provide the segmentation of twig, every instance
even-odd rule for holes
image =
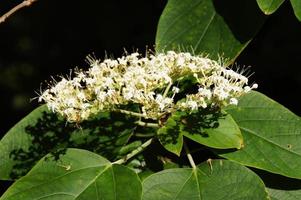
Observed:
[[[23,2],[17,5],[10,10],[6,13],[0,17],[0,23],[2,23],[9,17],[17,11],[23,8],[24,7],[30,6],[30,5],[36,1],[38,0],[24,0]]]
[[[135,116],[141,118],[148,118],[148,117],[140,113],[130,111],[121,109],[115,109],[114,111],[118,112],[132,116]]]
[[[134,123],[140,126],[154,128],[159,128],[160,126],[156,123],[152,123],[140,121],[137,121]]]
[[[192,168],[195,169],[196,169],[196,166],[192,156],[185,142],[185,140],[183,143],[184,149],[186,153],[186,155]]]
[[[126,162],[133,157],[141,152],[148,146],[151,144],[153,139],[150,139],[148,140],[136,149],[131,152],[124,157],[112,163],[115,164],[122,164]]]
[[[148,137],[153,137],[156,135],[153,133],[134,133],[134,136],[139,137],[145,138]]]

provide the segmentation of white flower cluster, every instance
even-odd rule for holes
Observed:
[[[54,112],[57,112],[66,117],[69,122],[80,122],[101,111],[109,111],[118,110],[121,106],[129,104],[137,104],[141,106],[141,115],[147,118],[157,119],[164,114],[172,112],[176,110],[186,110],[190,111],[205,108],[209,106],[224,106],[238,103],[237,97],[238,97],[256,87],[258,85],[248,86],[248,78],[230,69],[225,68],[215,61],[199,56],[194,56],[189,53],[177,53],[170,51],[165,54],[149,55],[146,57],[141,57],[138,53],[134,53],[117,59],[118,60],[107,59],[102,62],[94,59],[90,59],[91,68],[85,72],[76,72],[76,76],[72,79],[61,78],[62,80],[44,91],[39,98],[39,101],[45,101],[50,109]],[[187,94],[185,98],[177,102],[173,99],[180,90],[177,86],[181,85],[181,80],[189,76],[195,79],[199,88],[197,93],[193,94]]]

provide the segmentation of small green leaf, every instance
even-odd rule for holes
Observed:
[[[259,30],[265,21],[265,17],[258,7],[255,1],[243,0],[238,1],[234,0],[221,1],[205,0],[169,0],[159,21],[156,38],[156,48],[157,52],[172,50],[178,51],[178,50],[191,52],[194,54],[208,54],[211,59],[217,60],[220,55],[228,59],[228,64],[232,63],[235,59],[248,44]]]
[[[183,113],[178,112],[176,113],[175,113],[170,117],[168,119],[163,127],[162,127],[158,130],[158,134],[159,140],[164,147],[164,148],[173,153],[179,156],[180,156],[181,151],[183,146],[183,136],[180,129],[181,129],[181,124],[180,120]]]
[[[281,5],[284,1],[285,0],[257,0],[257,2],[261,10],[267,15],[269,15],[275,12]]]
[[[186,121],[189,126],[187,127],[183,126],[182,134],[187,137],[194,141],[207,146],[216,148],[221,149],[225,149],[234,148],[239,149],[243,147],[243,138],[240,130],[238,126],[231,116],[223,111],[222,116],[217,118],[213,118],[213,120],[209,126],[202,128],[202,124],[196,123],[195,125],[191,122],[195,121],[195,116],[188,116]],[[200,124],[200,128],[189,128]],[[204,118],[198,117],[200,121],[204,122]]]
[[[165,170],[152,175],[145,179],[142,184],[143,185],[142,200],[172,200],[176,199],[183,200],[207,200],[243,199],[247,200],[262,199],[269,199],[263,182],[255,173],[243,166],[226,160],[215,160],[208,164],[207,162],[203,163],[195,169],[181,168]]]
[[[276,189],[267,188],[267,190],[271,198],[271,200],[300,200],[301,198],[301,189],[284,190]]]
[[[199,111],[194,113],[176,112],[171,115],[164,126],[158,130],[158,136],[161,143],[167,150],[179,156],[182,149],[183,143],[183,136],[184,136],[199,143],[207,146],[216,148],[225,149],[233,148],[240,149],[243,145],[243,138],[241,134],[240,130],[236,123],[229,114],[223,113],[207,113],[207,111]]]
[[[228,159],[245,165],[250,166],[286,176],[294,178],[301,178],[301,118],[297,116],[281,105],[262,94],[256,92],[252,92],[240,98],[238,106],[232,106],[225,110],[231,115],[241,129],[245,143],[243,148],[241,150],[237,151],[215,150],[219,155]]]
[[[43,158],[28,174],[17,181],[8,189],[0,199],[1,200],[13,200],[54,199],[78,200],[99,199],[114,200],[118,199],[123,200],[141,200],[141,183],[137,174],[128,168],[120,165],[113,165],[103,157],[88,151],[77,149],[68,149],[67,153],[63,156],[60,161],[55,162],[48,157],[48,159]]]
[[[301,1],[299,0],[290,0],[294,11],[295,15],[300,22],[301,20]]]

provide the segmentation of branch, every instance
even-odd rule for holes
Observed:
[[[23,8],[24,7],[30,6],[30,5],[36,1],[38,0],[24,0],[23,2],[14,7],[6,13],[0,17],[0,24],[4,22],[9,17],[17,11]]]

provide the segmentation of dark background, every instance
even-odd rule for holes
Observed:
[[[167,1],[163,0],[140,0],[122,1],[114,0],[106,1],[92,0],[88,1],[54,0],[39,0],[30,7],[21,10],[0,25],[0,128],[0,138],[17,122],[38,105],[37,100],[29,101],[36,96],[35,91],[39,91],[40,83],[50,79],[50,75],[68,74],[70,69],[76,66],[84,69],[88,66],[84,62],[86,55],[93,53],[99,58],[103,58],[106,53],[115,57],[121,56],[125,48],[130,52],[137,49],[144,53],[146,46],[153,47],[155,39],[156,27],[161,13]],[[249,45],[237,59],[239,65],[252,66],[253,75],[251,79],[259,84],[259,91],[274,99],[290,109],[297,114],[301,115],[301,95],[299,95],[301,86],[301,52],[300,48],[301,42],[301,24],[295,17],[288,0],[286,1],[275,14],[269,17],[264,26]],[[0,4],[0,16],[18,3],[18,1],[3,0]]]

